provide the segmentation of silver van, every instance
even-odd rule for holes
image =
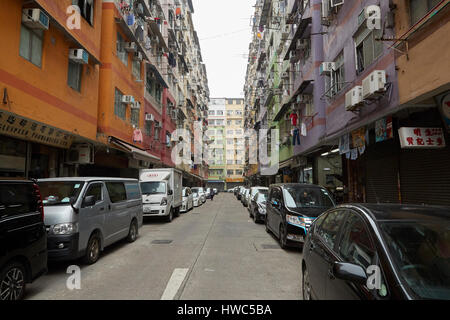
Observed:
[[[69,178],[61,178],[39,179],[38,181],[44,205],[44,221],[47,231],[48,260],[72,260],[83,257],[85,263],[92,264],[98,260],[101,251],[107,246],[119,240],[126,238],[130,242],[136,241],[139,229],[143,223],[143,211],[141,190],[137,179],[84,177],[73,177]]]

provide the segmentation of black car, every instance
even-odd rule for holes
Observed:
[[[450,207],[441,207],[410,205],[380,204],[356,204],[352,205],[341,205],[324,213],[312,224],[306,240],[303,252],[302,268],[303,294],[304,299],[350,300],[355,299],[450,299]]]
[[[266,212],[266,204],[268,196],[268,190],[264,189],[258,189],[258,192],[252,197],[250,199],[248,207],[250,218],[251,216],[256,224],[260,221],[264,221],[265,220]]]
[[[0,180],[0,300],[19,300],[23,298],[25,293],[26,284],[32,282],[47,271],[47,237],[44,222],[44,210],[39,188],[33,181],[23,180]]]
[[[330,195],[326,189],[317,185],[294,183],[279,184],[271,185],[269,189],[269,197],[266,207],[266,215],[265,224],[267,232],[272,232],[279,240],[280,245],[283,249],[289,246],[302,247],[309,227],[313,220],[327,210],[335,205]]]

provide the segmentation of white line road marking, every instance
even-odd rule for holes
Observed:
[[[189,269],[185,268],[176,268],[173,272],[171,277],[162,296],[161,295],[161,300],[173,300],[184,280],[187,274]]]

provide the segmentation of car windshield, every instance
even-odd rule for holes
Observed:
[[[183,197],[187,197],[187,189],[183,189],[182,194]]]
[[[70,204],[71,198],[75,201],[78,197],[85,183],[81,181],[47,181],[45,182],[38,182],[44,206],[57,205],[65,205]]]
[[[267,200],[268,192],[267,190],[261,190],[263,191],[259,191],[257,195],[257,200],[255,200],[259,203],[265,202]]]
[[[264,189],[255,188],[251,190],[251,196],[253,196],[257,193],[262,191],[266,189]]]
[[[450,221],[444,222],[440,221],[426,222],[418,221],[404,222],[390,221],[380,223],[381,230],[393,259],[395,265],[401,277],[411,290],[421,298],[426,299],[450,299]]]
[[[144,195],[161,194],[165,194],[166,192],[166,183],[164,182],[141,182],[141,186],[142,194]]]
[[[192,188],[192,190],[191,188],[192,192],[198,194],[203,192],[203,189],[199,188]]]
[[[334,204],[328,193],[325,189],[321,188],[316,188],[300,186],[289,186],[283,189],[284,197],[286,204],[287,208],[329,208],[334,206]]]

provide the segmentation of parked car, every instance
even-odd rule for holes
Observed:
[[[31,283],[40,276],[47,272],[47,236],[44,221],[44,211],[39,188],[33,181],[16,179],[12,180],[0,179],[0,300],[20,300],[24,297],[27,284]]]
[[[113,243],[125,238],[130,242],[134,242],[143,223],[143,210],[141,190],[137,179],[84,177],[74,177],[70,178],[54,178],[37,180],[41,191],[45,213],[45,221],[48,237],[48,254],[49,260],[72,260],[83,257],[85,263],[92,264],[97,261],[103,249]]]
[[[266,203],[268,195],[268,188],[262,188],[257,190],[259,191],[252,197],[251,197],[248,208],[250,217],[252,217],[255,223],[266,220],[265,219],[266,213]]]
[[[219,192],[217,188],[213,188],[213,191],[216,196]]]
[[[252,187],[248,190],[250,190],[246,200],[247,204],[247,209],[251,214],[250,208],[250,204],[252,199],[255,195],[257,193],[261,190],[266,190],[267,192],[268,188],[267,187],[263,187],[257,186],[256,187]]]
[[[241,201],[242,199],[242,195],[245,190],[246,189],[242,186],[240,186],[237,193],[237,199]]]
[[[211,199],[212,195],[213,197],[213,192],[211,188],[206,188],[205,195],[206,199]]]
[[[230,193],[234,193],[235,196],[236,190],[235,188],[231,188],[233,189],[228,189],[227,192]]]
[[[180,212],[186,212],[192,209],[193,209],[194,205],[193,193],[189,187],[184,187],[182,193],[182,206]]]
[[[306,239],[302,262],[303,298],[308,299],[338,299],[342,300],[359,299],[450,299],[450,207],[386,204],[350,204],[341,205],[322,214],[312,225]]]
[[[192,189],[193,203],[194,207],[197,207],[202,205],[203,203],[197,189],[193,188]]]
[[[159,168],[157,169],[141,169],[139,179],[142,192],[142,199],[144,212],[144,216],[156,216],[165,217],[167,222],[171,222],[174,216],[178,216],[180,212],[182,204],[182,171],[172,168]]]
[[[198,193],[200,197],[200,200],[202,204],[206,202],[206,193],[204,188],[202,187],[195,187],[191,188],[192,191],[196,191],[196,193]]]
[[[238,195],[238,193],[240,189],[240,187],[234,187],[233,190],[234,195],[237,197]]]
[[[289,246],[302,247],[308,229],[313,220],[326,210],[336,206],[327,190],[320,186],[309,184],[287,183],[285,184],[275,184],[270,186],[269,191],[269,199],[267,203],[265,224],[267,232],[272,232],[279,240],[280,245],[283,249]]]
[[[245,188],[242,194],[241,198],[241,202],[245,208],[248,204],[248,197],[250,189],[249,188]]]

